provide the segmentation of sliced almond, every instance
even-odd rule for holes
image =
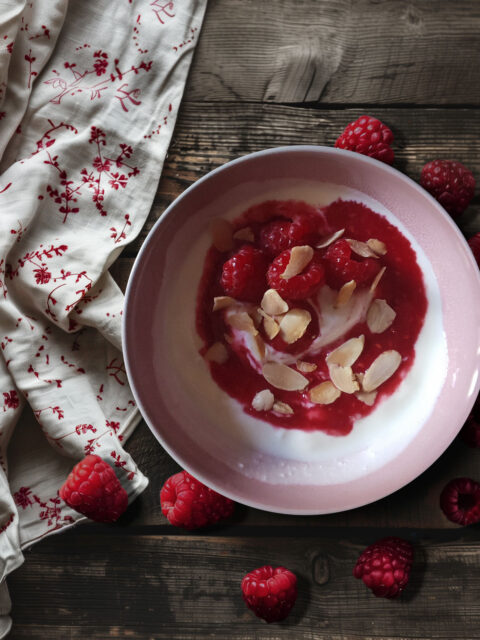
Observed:
[[[281,414],[292,415],[294,412],[291,406],[286,403],[280,401],[276,401],[273,405],[273,411]]]
[[[304,309],[291,309],[281,319],[279,326],[282,339],[288,344],[292,344],[303,336],[311,320],[311,315],[309,311]]]
[[[251,349],[252,353],[259,362],[263,362],[265,359],[265,343],[260,335],[254,335],[252,339]]]
[[[254,397],[252,401],[251,406],[257,411],[270,411],[274,405],[275,399],[273,394],[268,388],[257,393]]]
[[[224,219],[220,218],[215,218],[210,223],[210,231],[214,245],[219,251],[223,252],[231,250],[233,247],[233,229],[231,223]]]
[[[370,292],[372,293],[374,292],[386,269],[386,267],[382,267],[382,268],[377,275],[373,281],[370,287]]]
[[[243,228],[238,230],[233,234],[233,238],[237,240],[240,240],[248,242],[254,242],[255,238],[254,234],[251,228],[249,227],[245,227]]]
[[[396,317],[396,313],[388,304],[384,299],[375,299],[370,306],[367,313],[367,323],[368,327],[372,333],[382,333],[391,326]]]
[[[373,258],[378,259],[379,256],[375,252],[367,243],[360,241],[352,239],[347,239],[347,240],[353,252],[362,257],[367,258]]]
[[[250,310],[249,309],[248,313],[252,319],[256,327],[260,326],[262,322],[263,317],[262,316],[261,310],[256,308],[254,308]]]
[[[341,391],[330,381],[325,381],[314,387],[309,391],[309,395],[311,402],[325,405],[333,403],[341,395]]]
[[[236,300],[232,298],[229,296],[219,296],[214,298],[213,311],[215,311],[223,309],[228,307],[231,306],[236,303]]]
[[[344,367],[334,364],[329,364],[328,366],[330,377],[334,385],[340,390],[348,394],[352,394],[360,389],[358,382],[356,380],[351,367]]]
[[[345,229],[340,229],[332,234],[328,236],[327,236],[318,244],[315,247],[319,249],[324,248],[330,245],[343,235]]]
[[[310,262],[313,259],[314,251],[309,245],[304,245],[302,246],[296,246],[291,249],[289,261],[284,272],[279,276],[283,279],[289,279],[301,273]]]
[[[365,336],[362,334],[361,336],[352,338],[348,340],[330,353],[326,358],[327,365],[333,364],[334,365],[338,365],[342,367],[351,367],[356,361],[362,352],[365,344]]]
[[[280,331],[280,327],[278,323],[270,316],[263,311],[263,326],[266,334],[268,338],[272,340],[277,336]]]
[[[368,240],[367,241],[367,245],[378,255],[384,256],[387,252],[387,248],[385,243],[384,242],[377,239],[370,239]]]
[[[273,289],[268,289],[265,293],[263,297],[261,302],[261,306],[264,311],[271,316],[280,315],[287,312],[289,308],[287,303],[285,302],[277,291]]]
[[[256,328],[252,319],[248,313],[244,311],[233,311],[226,314],[226,322],[233,328],[241,331],[245,331],[249,333],[254,336],[258,335],[258,331]]]
[[[389,350],[380,354],[366,371],[362,383],[363,391],[369,392],[376,389],[393,375],[398,368],[402,359],[401,354],[394,350]]]
[[[369,406],[373,406],[377,396],[377,391],[366,392],[362,391],[358,391],[355,395],[360,401]]]
[[[216,342],[209,348],[205,354],[205,358],[209,361],[215,362],[219,364],[224,364],[228,359],[228,352],[224,344],[220,342]]]
[[[303,390],[309,383],[308,379],[298,372],[284,364],[273,362],[268,362],[263,365],[263,376],[270,384],[276,388],[289,391],[294,391]]]
[[[343,285],[339,291],[337,295],[336,301],[334,307],[337,308],[345,306],[349,301],[356,287],[356,281],[352,280]]]
[[[317,365],[313,363],[306,362],[299,360],[296,363],[296,365],[297,369],[303,373],[309,373],[314,371],[317,369]]]

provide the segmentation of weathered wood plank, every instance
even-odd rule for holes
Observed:
[[[400,103],[423,104],[478,104],[480,97],[480,69],[477,62],[480,51],[480,4],[467,0],[412,0],[408,2],[368,0],[317,0],[271,0],[265,3],[254,0],[212,0],[209,4],[186,95],[188,100],[209,101],[261,101],[283,103],[319,102],[327,104],[361,103],[365,104]]]
[[[12,640],[83,638],[146,638],[187,640],[212,639],[246,639],[344,640],[358,638],[388,640],[434,638],[473,640],[480,637],[480,583],[477,578],[480,567],[479,546],[465,542],[439,543],[434,540],[420,541],[412,534],[416,547],[416,558],[408,591],[396,602],[376,598],[351,575],[358,554],[371,540],[371,533],[364,539],[346,537],[331,539],[319,529],[319,538],[234,539],[221,537],[94,536],[73,532],[41,542],[28,556],[28,563],[11,576],[9,584],[14,604]],[[299,598],[290,618],[282,624],[266,625],[247,610],[240,596],[240,582],[245,572],[266,563],[289,566],[299,577]]]
[[[345,125],[363,113],[364,109],[330,109],[298,108],[275,105],[245,104],[184,103],[181,109],[161,181],[150,216],[140,236],[125,250],[128,255],[136,254],[146,234],[168,205],[193,182],[211,170],[228,161],[254,151],[284,145],[308,144],[332,146]],[[476,132],[480,130],[480,111],[467,109],[424,109],[376,108],[368,111],[391,126],[395,134],[396,167],[418,182],[422,166],[433,158],[448,158],[462,161],[480,180],[480,152]],[[479,199],[469,207],[461,224],[470,233],[480,228],[476,221],[480,213]]]
[[[247,530],[253,535],[255,531],[261,536],[261,527],[268,527],[270,531],[287,527],[296,528],[380,527],[391,533],[397,528],[430,529],[441,529],[451,532],[460,531],[459,527],[446,519],[439,507],[439,495],[447,481],[455,477],[471,477],[479,479],[480,451],[469,448],[458,438],[438,461],[417,479],[402,489],[378,502],[348,512],[319,516],[291,516],[271,513],[238,505],[235,515],[222,529],[227,535],[239,535]],[[131,507],[123,517],[121,523],[139,526],[169,526],[167,520],[161,513],[159,491],[165,480],[180,468],[160,446],[142,422],[127,444],[127,448],[150,480],[150,485]]]

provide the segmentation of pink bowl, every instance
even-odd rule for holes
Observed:
[[[480,283],[479,270],[465,241],[456,226],[438,203],[412,180],[391,167],[361,155],[337,149],[311,146],[293,146],[266,150],[237,159],[213,171],[199,180],[173,202],[150,232],[136,260],[127,288],[123,335],[127,373],[140,410],[156,438],[177,462],[205,484],[241,503],[270,511],[295,514],[321,514],[351,509],[379,499],[402,487],[427,469],[446,449],[465,422],[479,390],[480,337]],[[270,456],[235,442],[229,443],[221,433],[217,435],[195,402],[183,397],[180,385],[175,386],[177,363],[168,355],[175,352],[172,337],[165,332],[162,322],[163,314],[172,313],[167,278],[180,263],[191,242],[211,217],[221,215],[217,199],[234,192],[236,200],[244,184],[245,200],[265,182],[284,178],[325,182],[353,188],[374,199],[393,213],[416,240],[432,265],[440,292],[448,358],[446,375],[435,406],[417,433],[390,459],[380,460],[376,468],[348,481],[318,480],[320,467],[312,462],[307,475],[309,481],[296,482],[295,472],[290,473],[290,482],[272,481],[269,471],[281,467],[295,469],[295,461]],[[264,474],[248,474],[247,466],[234,463],[240,455],[262,466]],[[179,318],[193,326],[195,320]]]

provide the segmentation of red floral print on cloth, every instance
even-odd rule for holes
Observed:
[[[80,72],[76,63],[66,61],[63,65],[64,71],[52,69],[53,77],[43,82],[59,92],[49,101],[54,104],[60,104],[66,95],[73,96],[80,93],[89,95],[90,100],[103,98],[108,91],[115,90],[114,97],[121,102],[123,110],[128,112],[128,106],[137,106],[142,103],[138,99],[141,89],[135,88],[128,90],[130,78],[132,74],[148,73],[152,68],[152,60],[147,61],[143,59],[137,64],[133,64],[129,67],[120,68],[120,59],[114,58],[112,62],[107,52],[100,50],[92,52],[92,59],[87,67],[83,67]],[[101,80],[97,78],[104,76]]]
[[[106,216],[107,212],[103,204],[105,193],[105,181],[113,190],[125,189],[130,178],[136,176],[140,173],[138,168],[127,163],[126,160],[132,156],[133,151],[130,145],[123,143],[119,143],[120,152],[114,159],[104,155],[102,147],[106,146],[106,134],[99,128],[92,126],[89,143],[95,145],[97,153],[93,158],[92,163],[93,171],[83,167],[80,172],[80,180],[76,182],[69,180],[66,170],[61,168],[58,156],[52,156],[49,151],[45,151],[48,158],[44,163],[52,166],[59,172],[60,190],[49,184],[46,188],[47,192],[59,207],[59,212],[63,214],[63,224],[67,221],[69,214],[77,214],[80,209],[77,205],[78,197],[82,195],[82,189],[86,188],[93,192],[92,199],[101,215]]]

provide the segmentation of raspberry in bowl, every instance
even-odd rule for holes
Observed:
[[[342,150],[317,147],[293,147],[266,151],[239,159],[212,172],[184,193],[156,225],[138,257],[128,288],[124,328],[127,369],[140,408],[154,434],[179,463],[208,486],[233,499],[261,508],[288,513],[323,513],[352,508],[387,495],[420,474],[444,451],[466,419],[478,389],[478,335],[480,278],[470,250],[442,208],[428,194],[399,172],[377,161]]]

